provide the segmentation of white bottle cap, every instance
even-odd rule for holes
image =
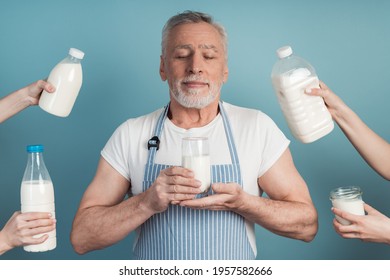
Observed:
[[[292,48],[289,46],[284,46],[280,48],[276,51],[276,52],[279,58],[282,59],[289,56],[293,53]]]
[[[70,48],[69,52],[69,56],[70,55],[78,59],[83,59],[84,55],[84,52],[75,48]]]

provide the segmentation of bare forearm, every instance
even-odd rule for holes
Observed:
[[[114,206],[96,206],[79,210],[74,221],[71,236],[71,241],[76,253],[83,254],[93,250],[105,248],[121,240],[148,219],[153,213],[142,204],[143,194],[130,198]]]
[[[281,201],[273,200],[266,198],[247,195],[246,204],[235,212],[243,216],[247,219],[279,235],[291,238],[298,239],[308,242],[312,240],[315,236],[318,228],[317,219],[317,214],[315,208],[311,205],[300,202]]]
[[[390,219],[386,217],[387,218],[385,222],[383,223],[385,228],[383,231],[384,235],[383,233],[383,243],[388,244],[386,245],[390,245]]]
[[[344,133],[353,145],[368,164],[385,179],[390,180],[390,144],[374,132],[349,108],[346,106],[340,109],[335,116],[335,119]]]
[[[0,100],[0,123],[6,120],[24,109],[31,105],[31,101],[28,97],[24,90],[18,90],[1,99]]]
[[[10,250],[11,249],[13,248],[11,247],[10,247],[7,243],[5,239],[4,232],[3,233],[0,229],[0,255],[1,255]]]

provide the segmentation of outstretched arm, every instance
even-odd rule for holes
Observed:
[[[54,87],[50,84],[43,80],[39,80],[23,88],[11,93],[0,100],[0,123],[1,123],[24,109],[30,106],[38,104],[39,98],[43,90],[45,90],[50,93],[55,91]]]
[[[385,179],[390,180],[390,144],[382,138],[367,126],[351,108],[350,108],[334,93],[322,82],[320,82],[320,89],[309,89],[307,93],[311,95],[320,96],[323,98],[333,118],[337,123],[352,144],[368,164],[379,174]]]

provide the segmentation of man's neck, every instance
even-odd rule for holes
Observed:
[[[168,117],[175,125],[182,128],[187,129],[198,127],[202,127],[208,124],[218,115],[219,111],[218,102],[220,100],[216,100],[212,103],[206,107],[201,109],[187,108],[182,106],[173,99],[171,99],[170,108],[169,107]]]

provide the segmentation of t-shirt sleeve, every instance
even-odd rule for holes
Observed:
[[[129,164],[128,160],[129,150],[129,128],[127,122],[125,122],[117,128],[110,138],[101,152],[101,156],[117,171],[125,178],[130,182]]]
[[[259,171],[258,177],[262,176],[268,169],[272,167],[285,151],[288,147],[290,143],[290,139],[289,141],[284,134],[277,126],[271,118],[266,115],[261,115],[261,124],[265,126],[264,134],[261,137],[263,143],[262,148],[262,159]]]

